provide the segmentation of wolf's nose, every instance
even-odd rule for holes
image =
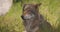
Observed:
[[[24,16],[22,14],[21,18],[24,20]]]

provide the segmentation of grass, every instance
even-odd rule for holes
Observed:
[[[22,29],[23,26],[21,21],[23,20],[20,18],[22,10],[21,6],[19,4],[21,3],[15,3],[17,4],[13,4],[10,10],[5,16],[1,16],[0,20],[1,24],[0,22],[1,26],[0,24],[1,27],[1,30],[0,31],[2,32],[6,31],[4,32],[14,32],[12,31],[17,32],[21,32],[23,28]],[[10,30],[8,31],[5,30]],[[4,28],[3,29],[3,27],[4,27]]]
[[[29,0],[27,1],[27,0],[22,2],[27,3],[42,3],[42,4],[39,8],[40,13],[46,18],[44,19],[47,19],[50,24],[51,24],[54,29],[54,32],[60,32],[60,0]],[[19,1],[18,3],[14,3],[11,8],[9,12],[4,16],[0,16],[0,32],[22,32],[24,29],[22,22],[23,22],[21,18],[22,10],[22,8],[20,4],[21,4]]]

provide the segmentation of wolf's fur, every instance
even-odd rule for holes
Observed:
[[[51,32],[51,27],[50,23],[49,23],[45,20],[44,19],[42,15],[40,13],[39,15],[39,11],[38,7],[42,4],[24,4],[23,9],[23,13],[21,17],[22,17],[23,21],[23,23],[27,32],[49,32],[46,30],[49,30]]]

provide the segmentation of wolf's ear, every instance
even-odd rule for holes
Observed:
[[[23,4],[23,12],[24,10],[24,9],[27,4]]]
[[[40,3],[38,4],[34,4],[34,5],[36,8],[40,6],[42,4]]]
[[[42,4],[40,3],[38,4],[36,5],[39,6]]]
[[[28,4],[23,4],[23,9],[26,5]]]

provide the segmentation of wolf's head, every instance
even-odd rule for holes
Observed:
[[[21,17],[23,18],[21,19],[30,19],[35,18],[38,12],[39,12],[38,9],[38,8],[41,4],[42,3],[38,4],[24,4],[23,7],[23,13]]]

